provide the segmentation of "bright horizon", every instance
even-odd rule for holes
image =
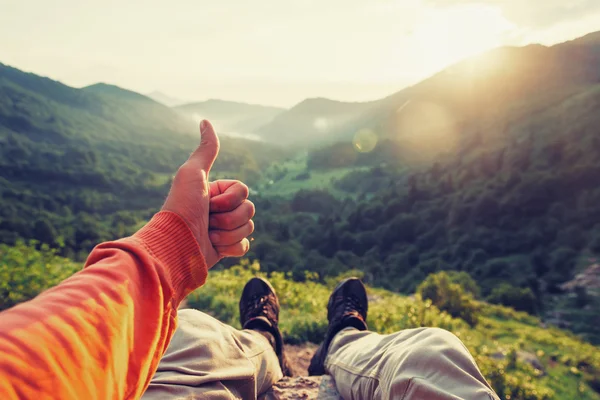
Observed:
[[[366,101],[381,98],[417,82],[462,59],[499,46],[538,43],[549,45],[569,40],[600,29],[600,3],[596,0],[548,1],[468,0],[376,0],[372,1],[342,0],[289,2],[263,0],[251,3],[231,0],[226,4],[197,0],[179,0],[176,5],[155,1],[129,1],[125,4],[115,0],[84,2],[69,0],[50,2],[38,0],[0,0],[0,62],[77,87],[103,82],[146,94],[157,91],[184,101],[200,101],[212,98],[286,107],[290,107],[308,97],[324,97],[345,101]]]

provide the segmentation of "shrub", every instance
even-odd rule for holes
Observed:
[[[332,194],[325,190],[310,190],[304,189],[297,192],[292,199],[290,206],[293,212],[309,212],[318,213],[326,215],[333,212],[340,205],[339,202]]]
[[[576,260],[577,252],[570,248],[566,247],[560,247],[551,252],[549,259],[549,266],[550,264],[549,272],[546,277],[548,282],[551,287],[555,288],[572,277]]]
[[[524,311],[532,314],[536,314],[536,296],[530,288],[521,288],[515,287],[507,283],[503,283],[492,290],[491,294],[487,297],[487,301],[491,303],[505,305],[519,311]]]
[[[59,283],[80,269],[78,265],[69,260],[56,255],[56,251],[51,249],[46,245],[42,245],[40,249],[36,249],[37,242],[33,241],[26,243],[18,241],[13,248],[0,243],[0,311],[7,309],[21,302],[30,300],[45,290]]]
[[[464,291],[473,295],[473,297],[477,298],[480,296],[481,292],[479,287],[475,280],[465,271],[447,271],[448,275],[451,281],[461,286]]]
[[[311,178],[311,175],[309,171],[305,171],[299,174],[294,177],[294,180],[298,181],[307,180]]]
[[[478,307],[471,294],[466,292],[459,284],[453,283],[450,277],[447,273],[442,271],[428,276],[417,288],[417,292],[424,300],[428,299],[441,310],[447,312],[454,317],[460,318],[472,326],[476,325],[478,318]]]
[[[589,246],[590,250],[594,252],[595,253],[600,254],[600,230],[596,230],[592,235],[591,240],[590,238]]]

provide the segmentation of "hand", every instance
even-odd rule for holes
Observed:
[[[208,178],[210,170],[219,152],[219,141],[212,126],[208,121],[204,120],[200,123],[201,141],[199,146],[179,169],[175,177],[169,194],[161,210],[175,212],[184,220],[194,235],[200,247],[209,269],[213,266],[222,258],[228,256],[242,256],[249,250],[249,241],[245,238],[253,231],[253,224],[251,220],[254,213],[254,205],[247,200],[248,188],[239,181],[217,181],[209,184]],[[212,243],[209,234],[209,213],[212,217],[210,225],[215,240]]]
[[[209,235],[211,242],[221,257],[232,256],[242,256],[249,250],[249,242],[247,238],[254,230],[254,222],[250,219],[254,216],[255,210],[254,204],[247,199],[249,193],[248,187],[239,181],[231,180],[218,180],[210,184],[210,194]]]

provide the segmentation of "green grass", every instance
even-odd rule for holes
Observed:
[[[404,329],[426,326],[447,329],[461,338],[475,358],[483,373],[503,399],[600,399],[600,395],[590,385],[598,386],[600,378],[600,349],[582,341],[573,334],[554,328],[544,328],[538,318],[504,307],[483,303],[479,304],[479,323],[473,328],[464,322],[440,311],[428,301],[423,301],[417,296],[408,297],[380,289],[368,288],[370,301],[369,325],[371,329],[383,333],[389,333]],[[280,325],[287,343],[320,342],[326,330],[326,304],[331,290],[338,279],[329,279],[326,284],[316,283],[316,273],[307,273],[307,281],[302,283],[292,281],[284,273],[273,273],[269,278],[278,293],[282,305]],[[227,323],[239,328],[238,303],[243,286],[253,275],[266,276],[260,270],[260,264],[244,261],[239,265],[227,270],[212,272],[206,285],[189,296],[188,301],[191,306],[206,312]],[[543,367],[544,373],[519,359],[511,363],[511,355],[520,352],[535,355]]]
[[[424,301],[418,296],[404,296],[381,289],[368,287],[370,306],[368,322],[371,329],[383,334],[416,327],[438,327],[451,331],[464,342],[489,382],[503,399],[571,399],[600,400],[600,349],[565,331],[550,327],[544,327],[538,318],[505,307],[477,302],[478,322],[474,328],[465,322],[437,309],[430,301]],[[317,272],[306,272],[306,282],[293,282],[288,274],[277,272],[268,277],[278,293],[282,307],[280,325],[287,343],[321,342],[327,328],[326,305],[330,292],[341,277],[325,279],[325,283],[319,283]],[[80,265],[58,256],[46,247],[36,251],[35,245],[21,243],[14,247],[0,245],[0,276],[5,295],[0,300],[0,309],[28,300],[72,273],[80,269]],[[238,302],[243,286],[253,276],[266,276],[260,270],[259,264],[243,260],[240,264],[226,270],[212,271],[206,285],[188,296],[188,304],[212,315],[224,322],[239,328]],[[517,354],[526,354],[537,357],[539,369],[523,361]]]
[[[306,172],[306,160],[304,156],[299,158],[274,165],[267,170],[265,174],[267,178],[255,188],[260,195],[272,195],[285,197],[289,197],[300,190],[305,189],[311,190],[326,189],[336,196],[348,196],[348,194],[338,190],[332,184],[332,180],[339,179],[354,171],[366,170],[368,167],[339,168],[324,170],[310,170],[308,179],[297,179],[298,176]]]

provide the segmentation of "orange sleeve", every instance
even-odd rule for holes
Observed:
[[[176,310],[181,300],[190,292],[204,283],[207,276],[207,266],[193,235],[181,218],[171,212],[160,212],[143,228],[132,237],[99,245],[92,251],[83,270],[32,300],[0,313],[0,398],[5,400],[14,399],[122,399],[139,398],[145,390],[176,328]]]

